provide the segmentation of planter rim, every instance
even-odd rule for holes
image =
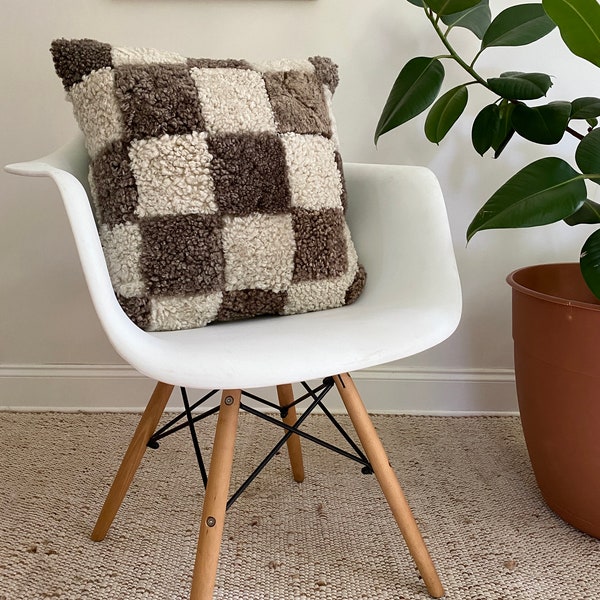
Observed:
[[[579,263],[547,263],[522,267],[511,272],[506,279],[507,283],[515,290],[530,296],[546,301],[558,304],[577,307],[588,310],[600,311],[600,304],[596,304],[579,300],[573,300],[565,297],[544,293],[531,288],[520,283],[515,279],[521,274],[530,271],[549,269],[564,266],[568,268],[579,267]]]

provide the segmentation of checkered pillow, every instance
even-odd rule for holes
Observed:
[[[344,217],[345,194],[341,162],[331,109],[331,98],[338,81],[336,65],[326,58],[251,63],[241,60],[187,59],[175,53],[146,49],[126,49],[88,39],[70,40],[54,40],[51,51],[91,157],[90,182],[100,234],[114,290],[125,312],[141,328],[152,331],[184,329],[203,326],[213,321],[224,321],[266,314],[290,314],[338,307],[356,300],[364,285],[365,271],[359,264]]]

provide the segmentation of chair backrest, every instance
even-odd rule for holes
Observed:
[[[360,259],[364,264],[371,279],[385,279],[376,290],[401,305],[405,302],[408,307],[418,298],[424,303],[437,304],[455,315],[460,314],[462,303],[460,284],[444,199],[439,183],[433,172],[425,167],[350,163],[344,165],[348,194],[348,207],[347,218]]]

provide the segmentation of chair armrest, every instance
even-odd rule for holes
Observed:
[[[83,136],[78,136],[54,152],[37,160],[7,165],[4,170],[17,175],[52,178],[59,190],[70,224],[86,281],[94,306],[105,331],[116,349],[122,347],[117,338],[141,331],[129,319],[121,309],[113,290],[90,201],[86,187],[89,159],[83,144]]]
[[[78,134],[74,138],[67,143],[50,154],[35,160],[6,165],[5,169],[8,173],[26,176],[52,176],[53,170],[65,171],[73,176],[86,187],[89,159],[84,144],[82,134]]]

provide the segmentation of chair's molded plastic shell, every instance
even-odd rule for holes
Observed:
[[[145,332],[133,324],[121,309],[113,292],[86,189],[88,161],[82,138],[78,137],[54,153],[36,161],[8,165],[5,170],[19,175],[52,177],[60,190],[72,229],[90,294],[103,328],[118,353],[139,372],[166,383],[202,389],[249,388],[296,382],[378,365],[416,354],[443,341],[456,329],[460,318],[462,306],[461,290],[443,197],[437,180],[431,171],[423,167],[353,164],[344,165],[348,194],[347,217],[360,260],[368,272],[367,284],[361,297],[353,305],[325,311],[282,317],[267,317],[235,322],[213,324],[203,328],[173,332]]]

